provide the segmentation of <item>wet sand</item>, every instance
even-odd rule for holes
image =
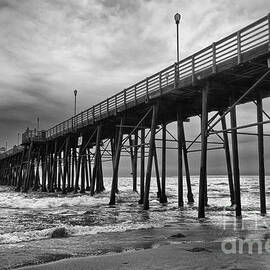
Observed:
[[[108,269],[194,269],[228,269],[233,270],[254,269],[270,269],[270,258],[268,250],[264,249],[264,244],[270,239],[269,228],[262,223],[256,225],[256,228],[246,220],[243,227],[243,221],[237,221],[236,224],[233,218],[230,222],[226,224],[226,228],[214,225],[207,221],[199,222],[195,222],[189,228],[179,225],[169,226],[165,228],[145,230],[139,230],[136,232],[127,232],[116,235],[121,253],[114,253],[113,249],[111,250],[113,254],[66,259],[41,265],[24,267],[19,269],[45,270],[46,269],[72,270],[93,269],[99,270]],[[259,254],[257,246],[253,246],[253,254],[249,254],[249,249],[248,244],[244,246],[243,254],[239,254],[238,250],[235,254],[225,254],[222,250],[222,243],[225,239],[233,241],[235,239],[255,239],[260,240],[263,244],[262,254]],[[139,249],[125,250],[124,246],[133,246],[136,242]],[[144,243],[141,239],[146,239]],[[139,239],[138,235],[143,236]]]
[[[252,269],[256,270],[261,269],[270,269],[270,261],[269,254],[257,255],[259,254],[251,255],[247,254],[239,255],[226,255],[221,251],[219,242],[215,242],[207,245],[189,244],[184,243],[178,244],[172,244],[167,246],[163,246],[155,249],[142,250],[134,252],[110,255],[96,256],[80,258],[67,259],[56,262],[46,264],[37,266],[26,267],[20,269],[45,270],[45,269],[52,270],[75,270],[93,269],[97,270],[112,269],[173,269],[220,269],[242,269]]]

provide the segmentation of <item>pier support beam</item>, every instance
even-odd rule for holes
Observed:
[[[138,148],[138,132],[136,129],[134,136],[134,141],[133,146],[134,144],[133,151],[133,165],[132,163],[133,171],[132,169],[133,175],[133,191],[137,192],[137,164]]]
[[[87,150],[87,159],[88,163],[89,177],[90,185],[88,189],[86,190],[89,191],[90,191],[90,187],[92,182],[92,178],[91,163],[91,153],[89,147]]]
[[[182,158],[182,148],[183,150],[182,144],[181,127],[182,117],[181,112],[177,112],[177,129],[178,153],[178,207],[183,207],[184,204],[183,199],[183,170],[182,163],[183,165]]]
[[[86,185],[86,189],[84,190],[89,191],[90,191],[90,185],[89,176],[89,172],[91,175],[91,171],[88,171],[88,148],[86,148],[85,153],[85,173]],[[90,168],[91,170],[91,167]]]
[[[61,187],[62,173],[62,150],[58,152],[58,167],[57,182],[57,192],[58,192],[62,191]]]
[[[42,156],[42,192],[47,192],[46,182],[47,168],[47,162],[48,146],[49,148],[48,141],[45,146],[45,150]]]
[[[96,143],[95,148],[96,146],[95,152],[94,163],[93,170],[93,174],[92,181],[90,187],[90,195],[93,196],[95,192],[95,189],[96,181],[98,181],[99,174],[99,170],[100,154],[100,147],[101,135],[102,127],[100,124],[97,128],[96,135]]]
[[[85,149],[82,153],[81,160],[81,180],[80,193],[85,193],[85,170],[86,162],[86,158],[85,153],[86,155]],[[83,142],[81,147],[85,146],[84,145],[84,144]],[[83,140],[84,142],[84,139]]]
[[[24,160],[26,153],[26,148],[24,145],[24,148],[21,158],[19,171],[18,176],[16,191],[20,191],[21,187],[22,187],[23,175]]]
[[[160,177],[158,165],[158,159],[157,155],[156,146],[154,148],[154,159],[155,171],[156,175],[157,187],[158,192],[157,193],[157,198],[160,198],[161,194],[161,190]]]
[[[266,207],[265,186],[265,176],[264,155],[264,151],[263,124],[258,124],[257,130],[258,132],[258,151],[259,171],[259,176],[260,196],[260,206],[261,214],[264,215],[266,214]],[[263,112],[262,97],[260,91],[257,95],[257,122],[259,123],[263,122]]]
[[[206,199],[207,189],[207,137],[208,115],[208,98],[209,84],[207,84],[202,90],[202,104],[201,125],[201,159],[200,172],[199,193],[198,217],[199,218],[204,218],[205,216],[205,206],[207,203]]]
[[[51,145],[50,150],[48,157],[48,165],[47,163],[48,167],[48,191],[52,193],[54,192],[54,187],[53,170],[54,154],[53,145]]]
[[[162,173],[161,177],[162,179],[161,188],[160,203],[167,203],[166,188],[166,134],[167,132],[166,127],[166,123],[163,123],[162,126]]]
[[[144,187],[145,169],[145,130],[143,127],[141,130],[141,155],[140,172],[140,199],[138,203],[141,204],[143,204],[144,194]]]
[[[190,174],[189,167],[187,152],[185,136],[184,125],[183,121],[180,121],[180,130],[181,136],[180,136],[182,141],[183,155],[185,168],[186,176],[187,192],[187,196],[188,202],[189,204],[194,203],[194,199],[191,186]]]
[[[75,173],[76,177],[75,175],[75,180],[74,193],[76,194],[78,192],[79,186],[80,171],[81,167],[82,156],[83,148],[82,143],[79,148],[78,158],[77,159],[77,155],[75,151],[75,156],[74,156],[77,161],[77,163],[75,160],[76,165],[75,167],[76,167]]]
[[[40,180],[39,169],[41,154],[41,146],[39,146],[39,148],[36,159],[36,168],[35,175],[34,184],[33,191],[37,191],[39,189],[40,185]]]
[[[226,162],[228,178],[229,187],[230,193],[231,205],[234,205],[235,203],[235,196],[234,187],[232,170],[231,161],[230,150],[229,145],[228,134],[225,130],[227,129],[226,120],[226,119],[224,116],[222,119],[221,117],[222,130],[224,130],[223,132],[224,146]],[[220,116],[222,116],[223,112],[219,112]]]
[[[71,180],[71,190],[74,191],[75,187],[76,176],[77,160],[77,152],[76,154],[77,149],[77,145],[74,145],[72,149],[72,163]]]
[[[67,172],[69,163],[68,165],[68,158],[70,146],[70,136],[67,136],[66,139],[64,155],[63,172],[63,176],[62,189],[62,193],[65,194],[67,193],[66,184]]]
[[[68,150],[67,165],[67,192],[68,192],[72,191],[71,186],[71,148],[70,146]]]
[[[239,163],[238,146],[237,131],[236,126],[237,128],[236,113],[236,108],[235,106],[231,109],[230,113],[231,119],[231,126],[232,130],[231,134],[232,142],[233,165],[234,181],[235,195],[236,213],[236,217],[241,217],[241,202],[240,183],[240,178]]]
[[[150,187],[151,177],[152,165],[155,147],[155,137],[157,121],[158,107],[157,103],[156,105],[155,103],[152,108],[152,115],[151,128],[150,135],[149,148],[148,161],[147,166],[145,183],[144,198],[144,210],[148,210],[149,208],[149,197]]]
[[[111,190],[110,200],[109,205],[115,205],[115,195],[117,191],[118,185],[118,174],[119,164],[121,152],[122,145],[123,131],[124,118],[122,117],[121,119],[120,126],[118,131],[117,142],[113,159],[113,176]]]
[[[54,189],[54,187],[53,187],[56,182],[57,178],[57,165],[58,149],[58,142],[59,141],[55,140],[54,145],[54,154],[53,159],[52,174],[52,183],[50,189]]]
[[[29,188],[30,184],[31,172],[32,156],[33,146],[33,141],[31,141],[28,152],[27,165],[26,175],[25,179],[24,184],[23,192],[27,192]]]

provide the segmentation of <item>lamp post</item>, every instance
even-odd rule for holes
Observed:
[[[179,25],[181,17],[182,16],[178,13],[177,12],[174,16],[175,21],[177,28],[177,62],[179,62]]]
[[[74,115],[76,115],[76,100],[77,92],[78,92],[75,88],[74,93],[74,98],[75,96],[74,105]]]

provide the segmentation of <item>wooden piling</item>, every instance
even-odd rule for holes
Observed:
[[[257,129],[258,133],[258,151],[259,171],[259,177],[260,197],[260,206],[261,214],[264,215],[266,214],[266,206],[265,185],[265,176],[264,155],[264,140],[263,135],[264,137],[263,128],[263,124],[259,124],[258,124]],[[260,92],[258,92],[257,97],[257,123],[262,123],[263,121],[263,110],[262,97]]]
[[[231,126],[232,130],[231,135],[232,143],[233,165],[234,179],[235,197],[236,211],[236,215],[237,217],[241,217],[241,201],[240,182],[240,176],[239,165],[238,146],[237,132],[236,127],[237,127],[236,116],[236,108],[235,106],[231,109],[230,113],[231,119]]]
[[[73,148],[69,147],[68,151],[67,164],[67,192],[71,192],[72,191],[71,186],[71,149]]]
[[[79,147],[79,151],[77,160],[76,165],[76,175],[75,180],[74,193],[77,193],[79,188],[79,183],[80,173],[81,165],[83,150],[83,148],[82,143]],[[76,161],[76,157],[75,155],[75,159]]]
[[[155,137],[157,121],[158,107],[158,106],[159,105],[155,104],[153,105],[152,106],[152,117],[150,135],[149,148],[148,161],[147,166],[145,183],[144,198],[144,207],[143,205],[144,210],[148,210],[149,208],[149,195],[150,191],[151,175],[153,158],[154,154],[155,144]]]
[[[101,137],[102,127],[100,124],[97,128],[96,137],[95,153],[94,162],[94,166],[93,177],[92,182],[90,186],[90,195],[93,196],[95,192],[95,188],[97,176],[98,165],[100,152],[100,145]]]
[[[71,190],[74,191],[75,182],[76,172],[77,156],[76,149],[77,151],[76,144],[72,149],[72,169],[71,184]]]
[[[97,177],[96,188],[96,192],[99,193],[105,190],[103,179],[103,175],[102,162],[101,151],[99,150],[98,158],[97,171]]]
[[[37,153],[36,162],[36,168],[35,177],[34,186],[33,190],[35,191],[39,189],[40,185],[40,181],[39,168],[40,164],[41,152],[41,146],[39,146],[38,155]]]
[[[54,183],[56,183],[57,177],[57,165],[58,149],[58,142],[59,141],[55,140],[54,145],[54,150],[53,152],[54,154],[52,158],[53,158],[52,174],[52,183],[50,188],[54,190]]]
[[[81,164],[81,184],[80,193],[85,193],[85,168],[86,162],[85,151],[84,149],[82,156],[81,161],[82,159]]]
[[[54,155],[54,151],[51,146],[49,155],[48,170],[48,191],[52,193],[55,191],[54,188],[54,178],[53,171],[54,167],[53,169]]]
[[[136,130],[134,134],[134,143],[135,147],[133,148],[134,152],[132,153],[134,153],[133,160],[133,191],[136,192],[137,192],[137,161],[138,145],[137,147],[138,143],[138,131]]]
[[[46,192],[47,191],[46,182],[46,165],[47,161],[46,163],[48,148],[48,143],[46,143],[45,147],[44,151],[45,150],[42,155],[42,159],[41,157],[42,163],[42,192]]]
[[[166,188],[166,141],[167,127],[166,123],[163,123],[162,126],[162,165],[161,165],[162,167],[161,172],[162,170],[161,183],[161,190],[160,203],[167,203]]]
[[[64,154],[63,171],[62,188],[62,193],[65,194],[67,193],[66,184],[68,162],[68,156],[70,145],[70,136],[68,136],[66,137],[65,148]]]
[[[92,182],[92,177],[91,162],[91,153],[89,147],[87,150],[88,157],[87,161],[88,159],[88,164],[89,178],[90,183],[89,190],[88,189],[86,190],[90,191],[90,187]]]
[[[23,174],[22,176],[23,172],[24,160],[26,153],[26,148],[25,146],[21,157],[20,166],[18,177],[16,191],[20,191],[20,190],[22,186]]]
[[[177,133],[178,139],[177,137],[178,145],[178,167],[177,165],[178,171],[178,207],[183,207],[184,204],[183,199],[183,179],[182,154],[182,149],[183,151],[181,132],[181,127],[182,117],[181,112],[177,112]]]
[[[117,191],[118,185],[118,175],[119,163],[121,154],[122,142],[123,134],[123,130],[124,118],[122,117],[121,119],[120,126],[118,130],[118,134],[117,138],[118,138],[116,147],[113,160],[113,176],[111,190],[110,200],[109,205],[115,205],[115,195]]]
[[[155,171],[156,175],[157,189],[158,190],[157,193],[157,198],[160,198],[161,194],[161,190],[160,177],[158,163],[158,159],[157,154],[156,147],[154,144],[154,159]]]
[[[230,150],[229,146],[228,133],[225,131],[223,133],[224,146],[226,162],[227,171],[228,177],[229,187],[230,193],[231,205],[234,205],[235,203],[235,196],[234,187],[232,170],[231,161]],[[227,128],[226,122],[226,118],[224,116],[222,119],[221,117],[222,130],[226,130]],[[220,116],[224,113],[223,112],[219,112]]]
[[[57,155],[58,160],[58,164],[57,179],[57,192],[63,191],[62,190],[61,186],[62,178],[62,150],[58,152],[58,157]]]
[[[141,155],[140,172],[140,200],[138,202],[139,204],[143,204],[144,194],[144,186],[145,168],[145,130],[143,127],[141,130]]]
[[[86,185],[86,189],[84,190],[89,191],[90,191],[90,187],[89,176],[89,172],[91,175],[91,171],[88,171],[88,164],[89,166],[88,160],[89,156],[88,158],[88,149],[86,149],[85,152],[85,173]]]
[[[192,191],[191,182],[189,167],[187,152],[185,136],[184,126],[183,121],[180,121],[180,131],[181,135],[180,135],[182,143],[183,155],[185,168],[186,176],[187,192],[187,196],[188,202],[189,204],[194,203],[194,199]]]
[[[201,130],[201,159],[200,172],[199,193],[198,217],[199,218],[204,218],[205,216],[205,206],[207,202],[206,202],[207,180],[207,137],[208,115],[208,96],[209,84],[207,84],[202,90],[202,99]]]
[[[33,141],[31,141],[28,152],[27,165],[26,178],[24,184],[23,192],[27,192],[29,188],[30,180],[30,176],[31,162],[33,147]]]

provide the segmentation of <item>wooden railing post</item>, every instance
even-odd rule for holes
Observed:
[[[212,54],[213,59],[213,63],[212,72],[215,73],[216,73],[217,69],[216,71],[216,44],[215,41],[212,45],[212,52],[213,56]]]
[[[124,89],[124,102],[125,110],[127,107],[126,94],[126,89]]]
[[[134,88],[134,93],[135,103],[137,106],[137,85],[135,85]]]
[[[107,99],[107,114],[109,117],[109,99]]]
[[[237,63],[240,64],[241,62],[241,33],[239,30],[237,33]]]
[[[159,72],[159,85],[160,95],[164,94],[163,93],[162,88],[162,74],[163,73]]]
[[[90,123],[89,112],[89,108],[87,111],[87,122]]]
[[[92,109],[92,114],[93,122],[95,122],[95,106],[93,106]]]
[[[149,100],[149,91],[148,80],[148,76],[146,79],[146,102],[150,101]]]
[[[196,83],[195,82],[195,57],[193,54],[192,58],[191,62],[192,60],[192,84]]]

